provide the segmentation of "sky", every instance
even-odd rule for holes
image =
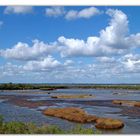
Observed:
[[[0,6],[0,83],[10,82],[17,83],[140,83],[140,27],[139,29],[140,21],[139,15],[140,11],[140,6],[119,6],[121,7],[113,6],[62,6],[40,6]]]

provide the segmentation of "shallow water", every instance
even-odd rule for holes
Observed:
[[[0,112],[4,117],[5,121],[16,121],[29,122],[33,122],[38,125],[47,124],[57,125],[62,128],[64,129],[68,129],[73,127],[77,125],[79,123],[74,123],[66,120],[58,119],[60,118],[46,116],[42,114],[42,110],[46,109],[50,107],[56,108],[69,107],[79,107],[85,110],[87,113],[96,115],[102,117],[108,117],[113,118],[120,119],[125,122],[125,127],[119,130],[114,130],[102,131],[103,133],[108,134],[140,134],[140,117],[138,116],[135,117],[127,115],[121,114],[121,109],[122,111],[123,107],[117,106],[110,106],[107,101],[115,99],[136,100],[140,100],[140,91],[125,90],[99,89],[57,89],[59,90],[47,91],[33,90],[23,91],[25,92],[18,91],[14,91],[0,92],[0,97],[2,96],[9,95],[13,95],[14,97],[18,97],[17,100],[20,98],[26,97],[28,102],[29,101],[35,102],[38,101],[50,101],[54,102],[54,105],[49,106],[45,106],[41,105],[35,108],[23,107],[7,102],[4,102],[8,99],[0,99]],[[62,99],[64,100],[57,99],[53,99],[49,96],[53,95],[57,95],[55,94],[91,94],[95,95],[95,97],[91,99]],[[95,130],[94,123],[89,123],[91,124],[83,124],[84,127],[93,127]],[[95,105],[92,105],[92,101],[100,101],[101,105],[99,103]],[[45,93],[49,92],[52,94],[47,94]],[[140,109],[138,109],[138,113],[140,113]],[[120,93],[118,94],[113,94],[115,93]]]

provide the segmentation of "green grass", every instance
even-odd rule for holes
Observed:
[[[10,83],[6,83],[4,84],[0,84],[0,90],[30,90],[34,89],[47,90],[54,89],[58,89],[69,88],[67,86],[59,85],[54,85],[40,84],[20,84]]]
[[[56,126],[50,125],[46,125],[39,127],[32,123],[15,122],[9,122],[5,123],[2,116],[0,116],[0,134],[100,134],[101,132],[93,130],[92,128],[84,128],[80,125],[76,125],[78,126],[70,130],[63,130]]]
[[[98,84],[82,85],[75,84],[71,85],[61,85],[63,84],[58,85],[54,85],[40,84],[20,84],[10,83],[6,83],[4,84],[0,84],[0,90],[24,90],[33,89],[48,90],[53,89],[51,90],[56,89],[65,89],[70,88],[68,89],[73,88],[81,88],[85,89],[89,88],[94,89],[125,89],[136,90],[140,90],[140,84],[133,85],[127,84],[118,84],[118,85],[113,84],[107,85],[109,84],[103,85]]]

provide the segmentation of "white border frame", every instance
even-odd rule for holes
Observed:
[[[33,5],[34,6],[54,6],[52,5],[59,6],[140,6],[140,0],[0,0],[0,6],[4,6],[11,5],[11,6],[16,5],[16,6],[21,5],[29,6]],[[97,140],[113,140],[120,140],[124,139],[122,140],[128,139],[126,140],[131,140],[133,139],[138,140],[140,135],[128,135],[122,134],[124,135],[89,135],[91,136],[80,135],[76,136],[78,135],[43,135],[15,135],[17,136],[11,135],[0,135],[0,138],[6,140],[24,140],[28,138],[36,140],[40,139],[44,139],[45,140],[48,138],[49,138],[52,140],[64,140],[68,139],[69,140],[81,138],[79,139],[83,140],[87,139],[90,140],[94,140],[94,138]]]
[[[55,5],[62,6],[64,5],[67,6],[69,5],[74,6],[72,5],[76,6],[80,6],[78,5],[83,6],[81,5],[86,6],[92,5],[97,6],[97,5],[108,6],[121,6],[125,5],[130,6],[136,6],[140,5],[140,0],[0,0],[0,4],[1,6],[10,5],[26,5],[24,6],[32,5],[36,6],[47,5]]]

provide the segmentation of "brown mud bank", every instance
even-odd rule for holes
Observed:
[[[75,99],[88,98],[94,98],[95,96],[91,94],[84,94],[72,95],[74,94],[69,95],[63,94],[65,95],[54,95],[50,97],[52,98],[65,99]]]
[[[44,111],[43,110],[43,114],[50,116],[52,116],[64,119],[75,122],[84,123],[92,123],[92,122],[96,123],[95,127],[101,129],[117,129],[122,128],[124,127],[124,123],[121,120],[109,118],[104,118],[98,117],[94,115],[90,115],[86,113],[83,109],[71,107],[66,107],[68,108],[50,108]]]
[[[41,96],[37,97],[39,96],[23,95],[0,95],[0,99],[4,100],[5,103],[9,103],[15,105],[23,107],[36,108],[40,106],[51,106],[56,105],[57,107],[57,103],[62,104],[60,103],[64,104],[62,103],[66,104],[64,103],[69,104],[71,104],[72,107],[74,103],[75,105],[79,106],[83,105],[88,106],[93,106],[91,107],[97,106],[110,107],[114,107],[117,105],[113,104],[112,105],[112,100],[105,100],[107,101],[100,100],[96,100],[90,99],[87,101],[80,99],[82,100],[77,100],[73,99],[69,100],[63,99],[58,99],[60,98],[56,99],[54,98],[50,99],[52,98],[48,99],[50,98],[43,100],[33,100],[34,98],[37,99],[45,97],[46,96]]]
[[[6,93],[13,92],[19,94],[50,94],[50,91],[48,90],[43,90],[45,91],[39,90],[2,90],[2,92]]]
[[[113,100],[112,103],[115,104],[123,105],[130,106],[140,107],[140,101],[136,101],[126,100]]]
[[[49,91],[58,89],[56,88],[40,88],[40,90],[46,91],[50,90]]]
[[[21,96],[7,95],[3,95],[5,96],[0,96],[0,99],[6,100],[3,102],[8,103],[18,106],[22,107],[35,108],[36,108],[40,106],[50,106],[55,105],[53,102],[47,101],[42,100],[44,101],[30,101],[29,99],[33,98],[29,96]]]
[[[41,101],[35,101],[37,102],[25,100],[21,100],[19,101],[15,100],[10,102],[13,104],[21,107],[35,108],[39,107],[40,106],[53,106],[54,104],[49,102]]]
[[[81,105],[87,107],[85,106],[89,107],[89,106],[94,108],[95,107],[111,107],[113,109],[114,107],[114,111],[111,112],[111,114],[121,114],[121,115],[130,117],[135,119],[140,117],[140,107],[134,106],[123,105],[123,106],[118,104],[112,103],[114,101],[110,100],[100,100],[88,99],[88,101],[86,100],[77,100],[73,99],[69,100],[61,99],[56,99],[55,101],[55,98],[42,100],[33,100],[31,99],[38,98],[38,96],[24,95],[0,95],[0,99],[5,101],[3,101],[3,102],[12,104],[17,106],[24,107],[33,108],[37,108],[41,106],[49,107],[54,106],[58,107],[58,103],[61,108],[61,103],[64,104],[69,104],[70,108],[71,106],[72,108],[74,103],[75,107],[81,107]],[[118,108],[122,110],[116,112],[115,109]],[[40,99],[40,97],[42,98],[46,96],[39,96]],[[106,112],[108,111],[107,109]]]

